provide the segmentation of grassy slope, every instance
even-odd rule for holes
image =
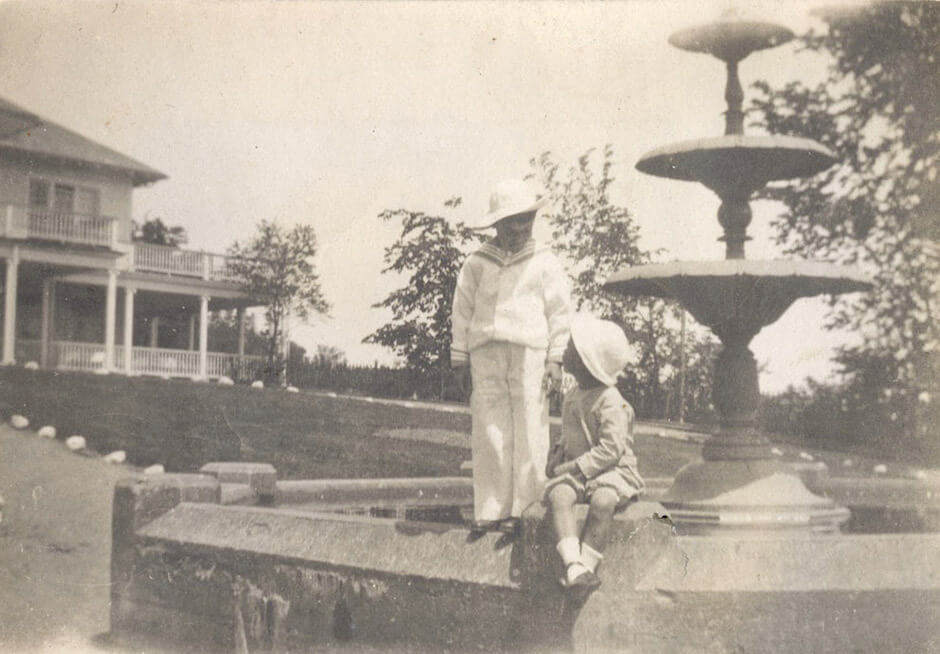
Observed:
[[[25,370],[13,367],[0,369],[0,418],[16,413],[27,416],[35,429],[48,423],[56,427],[60,439],[76,433],[86,436],[90,448],[102,453],[124,448],[133,464],[163,463],[169,471],[194,471],[210,460],[245,460],[270,462],[278,469],[280,478],[358,478],[455,475],[468,455],[469,418],[466,414],[346,398],[310,394],[155,379]],[[639,434],[636,445],[644,476],[669,476],[683,464],[697,456],[698,446]]]

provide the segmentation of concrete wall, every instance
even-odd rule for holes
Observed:
[[[112,632],[117,640],[210,651],[347,650],[351,651],[818,652],[921,652],[940,648],[940,568],[935,564],[940,538],[935,534],[845,536],[689,538],[676,536],[660,504],[636,502],[616,518],[613,540],[599,573],[604,584],[582,604],[567,597],[556,581],[563,571],[541,506],[530,507],[518,539],[489,533],[477,539],[460,526],[311,512],[310,500],[332,503],[336,497],[316,496],[315,488],[294,486],[279,493],[282,499],[292,492],[307,508],[251,506],[267,482],[256,482],[254,492],[226,494],[248,505],[220,505],[223,482],[211,476],[164,475],[141,481],[127,481],[116,487],[112,578]],[[442,492],[461,492],[453,481]]]

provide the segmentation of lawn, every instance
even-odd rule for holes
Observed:
[[[102,454],[119,449],[127,451],[129,462],[139,465],[162,463],[168,471],[196,471],[206,462],[224,460],[272,462],[282,479],[447,476],[459,474],[460,463],[469,458],[469,417],[466,413],[442,411],[415,403],[407,405],[306,393],[288,393],[279,389],[256,389],[172,380],[28,370],[10,366],[0,370],[0,415],[5,418],[17,413],[26,416],[34,429],[47,424],[55,426],[60,440],[75,433],[85,436],[90,448]],[[635,441],[642,475],[667,477],[698,455],[699,446],[640,433]]]

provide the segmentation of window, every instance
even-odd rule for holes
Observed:
[[[99,209],[99,190],[66,184],[53,183],[43,179],[31,179],[29,189],[29,206],[39,208],[50,208],[57,212],[83,214],[81,215],[97,216]]]
[[[72,212],[74,208],[75,188],[71,186],[56,184],[54,188],[54,209],[59,212]]]
[[[75,189],[74,204],[74,211],[79,214],[97,216],[99,208],[98,203],[98,191],[93,189],[78,187]]]
[[[30,179],[30,186],[29,205],[35,207],[47,207],[49,203],[50,185],[48,181],[36,179]]]

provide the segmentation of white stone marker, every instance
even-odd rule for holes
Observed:
[[[86,448],[86,441],[84,437],[79,435],[72,435],[65,440],[66,447],[72,451],[77,451],[82,450]]]
[[[126,452],[122,450],[118,450],[110,453],[103,458],[105,462],[116,464],[122,463],[126,461]]]

